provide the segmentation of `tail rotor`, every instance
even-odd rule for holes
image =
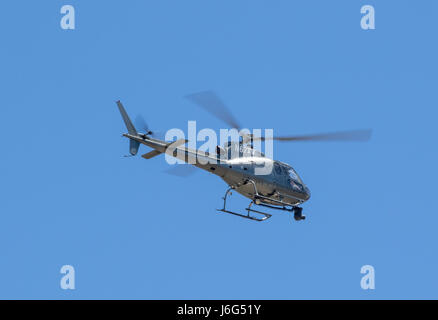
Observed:
[[[141,115],[138,115],[135,120],[135,126],[133,124],[120,100],[119,99],[116,103],[128,131],[128,135],[124,135],[130,138],[129,151],[132,157],[137,154],[140,144],[139,139],[145,139],[148,137],[158,137],[162,138],[160,133],[151,131],[149,127],[144,119]]]
[[[141,115],[137,115],[135,119],[135,124],[138,129],[139,127],[139,133],[143,134],[143,135],[151,137],[156,139],[160,139],[163,140],[164,136],[164,134],[160,131],[151,131],[143,116]]]

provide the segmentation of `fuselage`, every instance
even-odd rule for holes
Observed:
[[[253,200],[256,194],[264,196],[260,201],[266,204],[273,205],[279,205],[278,200],[292,206],[297,205],[306,201],[310,198],[310,191],[302,181],[292,167],[284,163],[264,157],[253,156],[239,157],[231,159],[223,159],[217,154],[211,154],[184,146],[180,146],[173,148],[169,148],[168,142],[143,136],[125,134],[125,136],[148,146],[160,152],[165,153],[171,156],[221,177],[228,185],[232,187],[239,193],[248,198]],[[255,183],[248,183],[249,180]]]
[[[310,197],[310,191],[299,178],[295,179],[289,175],[286,169],[293,169],[285,164],[263,157],[245,157],[226,160],[224,164],[219,164],[213,171],[211,166],[206,169],[218,175],[229,185],[235,187],[235,190],[247,198],[253,199],[256,193],[268,198],[283,202],[292,205],[296,205],[307,201]],[[278,203],[264,198],[262,202],[272,205],[278,205]],[[255,183],[245,183],[249,180]]]

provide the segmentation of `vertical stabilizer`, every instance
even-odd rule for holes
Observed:
[[[122,117],[124,121],[128,131],[128,133],[133,135],[137,134],[137,132],[135,128],[125,110],[119,99],[117,102],[116,102]]]
[[[137,135],[137,132],[135,128],[125,110],[121,102],[117,100],[117,105],[119,109],[121,115],[127,128],[129,134],[132,135]],[[136,155],[138,151],[139,146],[139,142],[131,139],[130,142],[129,151],[131,155]]]

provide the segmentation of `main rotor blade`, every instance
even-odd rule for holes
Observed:
[[[212,91],[204,91],[184,96],[190,101],[204,109],[216,117],[228,124],[231,128],[235,128],[239,130],[241,127],[237,121],[226,106],[218,96]]]
[[[191,165],[185,164],[176,164],[171,167],[171,168],[164,171],[165,173],[176,176],[181,177],[187,177],[195,173],[197,168]]]
[[[260,140],[264,141],[269,139],[279,141],[349,141],[364,142],[370,140],[372,130],[367,129],[365,130],[358,130],[337,132],[317,134],[312,135],[290,136],[279,136],[270,138],[260,137],[254,137],[253,140]]]

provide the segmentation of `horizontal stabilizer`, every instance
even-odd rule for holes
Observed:
[[[170,152],[170,154],[179,146],[180,146],[188,142],[188,140],[184,139],[180,139],[173,142],[167,143],[167,147],[166,152]],[[150,159],[162,153],[162,152],[155,150],[154,150],[150,152],[142,155],[142,157],[146,159]]]
[[[150,159],[162,153],[156,150],[154,150],[152,151],[142,155],[142,157],[146,159]]]

